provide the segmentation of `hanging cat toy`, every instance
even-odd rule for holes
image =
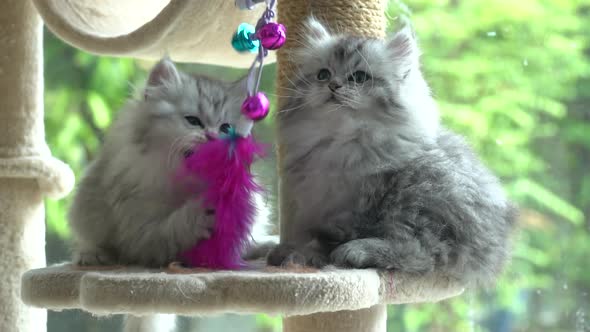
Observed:
[[[247,266],[240,256],[248,243],[256,211],[253,194],[262,190],[255,182],[250,168],[254,160],[264,156],[264,146],[256,142],[251,135],[252,124],[265,118],[269,112],[270,102],[264,93],[258,91],[265,58],[270,50],[276,50],[286,42],[286,29],[282,24],[273,22],[275,15],[274,9],[275,0],[266,0],[266,9],[255,26],[245,23],[240,24],[230,43],[236,51],[258,53],[248,72],[247,81],[247,96],[241,107],[241,116],[239,122],[227,132],[196,147],[191,155],[186,158],[180,172],[182,176],[194,176],[205,183],[205,191],[198,197],[207,209],[215,211],[215,224],[210,238],[201,241],[180,255],[181,261],[190,267],[196,267],[216,269],[239,269]],[[241,9],[252,9],[259,0],[236,0],[236,6]]]

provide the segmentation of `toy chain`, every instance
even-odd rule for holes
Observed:
[[[250,120],[241,130],[240,135],[248,136],[254,121],[259,121],[265,118],[269,112],[270,103],[265,94],[259,91],[259,87],[262,75],[264,63],[264,59],[268,54],[268,50],[275,50],[280,48],[286,41],[286,29],[284,25],[274,22],[275,14],[274,10],[275,0],[265,0],[266,4],[266,8],[255,27],[247,23],[240,24],[232,39],[232,45],[235,50],[242,53],[247,52],[258,53],[248,72],[246,83],[247,97],[241,107],[241,111],[244,116]],[[251,10],[257,3],[264,2],[261,0],[236,0],[236,6],[241,9],[246,9]]]

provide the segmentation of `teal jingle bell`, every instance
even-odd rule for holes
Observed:
[[[254,40],[251,38],[255,36],[255,30],[254,26],[246,23],[241,23],[238,28],[232,39],[232,46],[236,51],[241,52],[249,52],[254,53],[258,52],[258,50],[260,43],[258,40]]]

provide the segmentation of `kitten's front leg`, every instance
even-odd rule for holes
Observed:
[[[311,229],[310,233],[312,237],[317,240],[321,247],[330,252],[334,250],[338,246],[346,242],[356,239],[358,235],[354,225],[354,219],[350,213],[344,213],[331,220],[320,223],[319,225]]]
[[[197,241],[208,239],[211,235],[215,226],[215,209],[203,209],[201,202],[197,200],[188,200],[176,211],[168,218],[168,223],[175,234],[175,238],[179,239],[181,247],[189,246],[193,244]]]
[[[339,246],[330,254],[330,261],[337,266],[356,268],[371,268],[395,270],[410,273],[423,274],[432,271],[435,266],[435,262],[434,258],[429,251],[424,248],[416,238],[414,241],[396,241],[392,239],[368,238],[352,240]]]
[[[211,236],[215,223],[215,218],[214,211],[206,211],[198,200],[188,200],[171,213],[163,220],[149,220],[147,224],[157,226],[147,231],[134,233],[132,243],[126,249],[125,254],[129,263],[138,263],[142,265],[159,267],[166,266],[173,261],[177,259],[179,254],[202,240],[207,239]]]
[[[200,240],[208,239],[214,231],[215,227],[216,218],[214,209],[206,209],[200,213],[202,213],[201,218],[197,219],[200,221],[196,224],[200,227],[200,230],[196,232],[201,235],[202,239]]]

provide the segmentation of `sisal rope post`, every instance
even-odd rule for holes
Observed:
[[[386,21],[385,12],[387,0],[279,0],[277,5],[278,21],[286,26],[289,38],[284,46],[277,51],[278,71],[278,95],[282,96],[286,94],[283,90],[289,82],[287,78],[292,73],[293,67],[290,61],[289,54],[291,50],[301,45],[302,28],[304,20],[311,14],[323,22],[332,31],[374,38],[384,38],[386,29]],[[373,307],[355,311],[343,311],[328,313],[317,313],[312,315],[288,317],[283,319],[283,328],[285,332],[316,332],[384,332],[386,328],[386,305],[378,305]],[[289,202],[291,195],[282,175],[282,160],[285,152],[281,142],[281,131],[277,132],[278,147],[279,200],[280,234],[281,242],[289,242],[291,217],[293,209]],[[279,97],[279,106],[283,103]]]
[[[46,330],[46,310],[28,307],[20,299],[20,287],[21,275],[28,270],[45,266],[45,227],[43,194],[36,179],[16,176],[12,173],[24,173],[25,166],[19,162],[22,158],[35,156],[48,151],[44,141],[43,112],[43,90],[42,23],[31,2],[27,0],[3,0],[0,4],[0,83],[1,96],[0,101],[0,275],[2,279],[0,286],[0,331],[42,332]],[[10,165],[14,165],[15,172],[11,172]]]

